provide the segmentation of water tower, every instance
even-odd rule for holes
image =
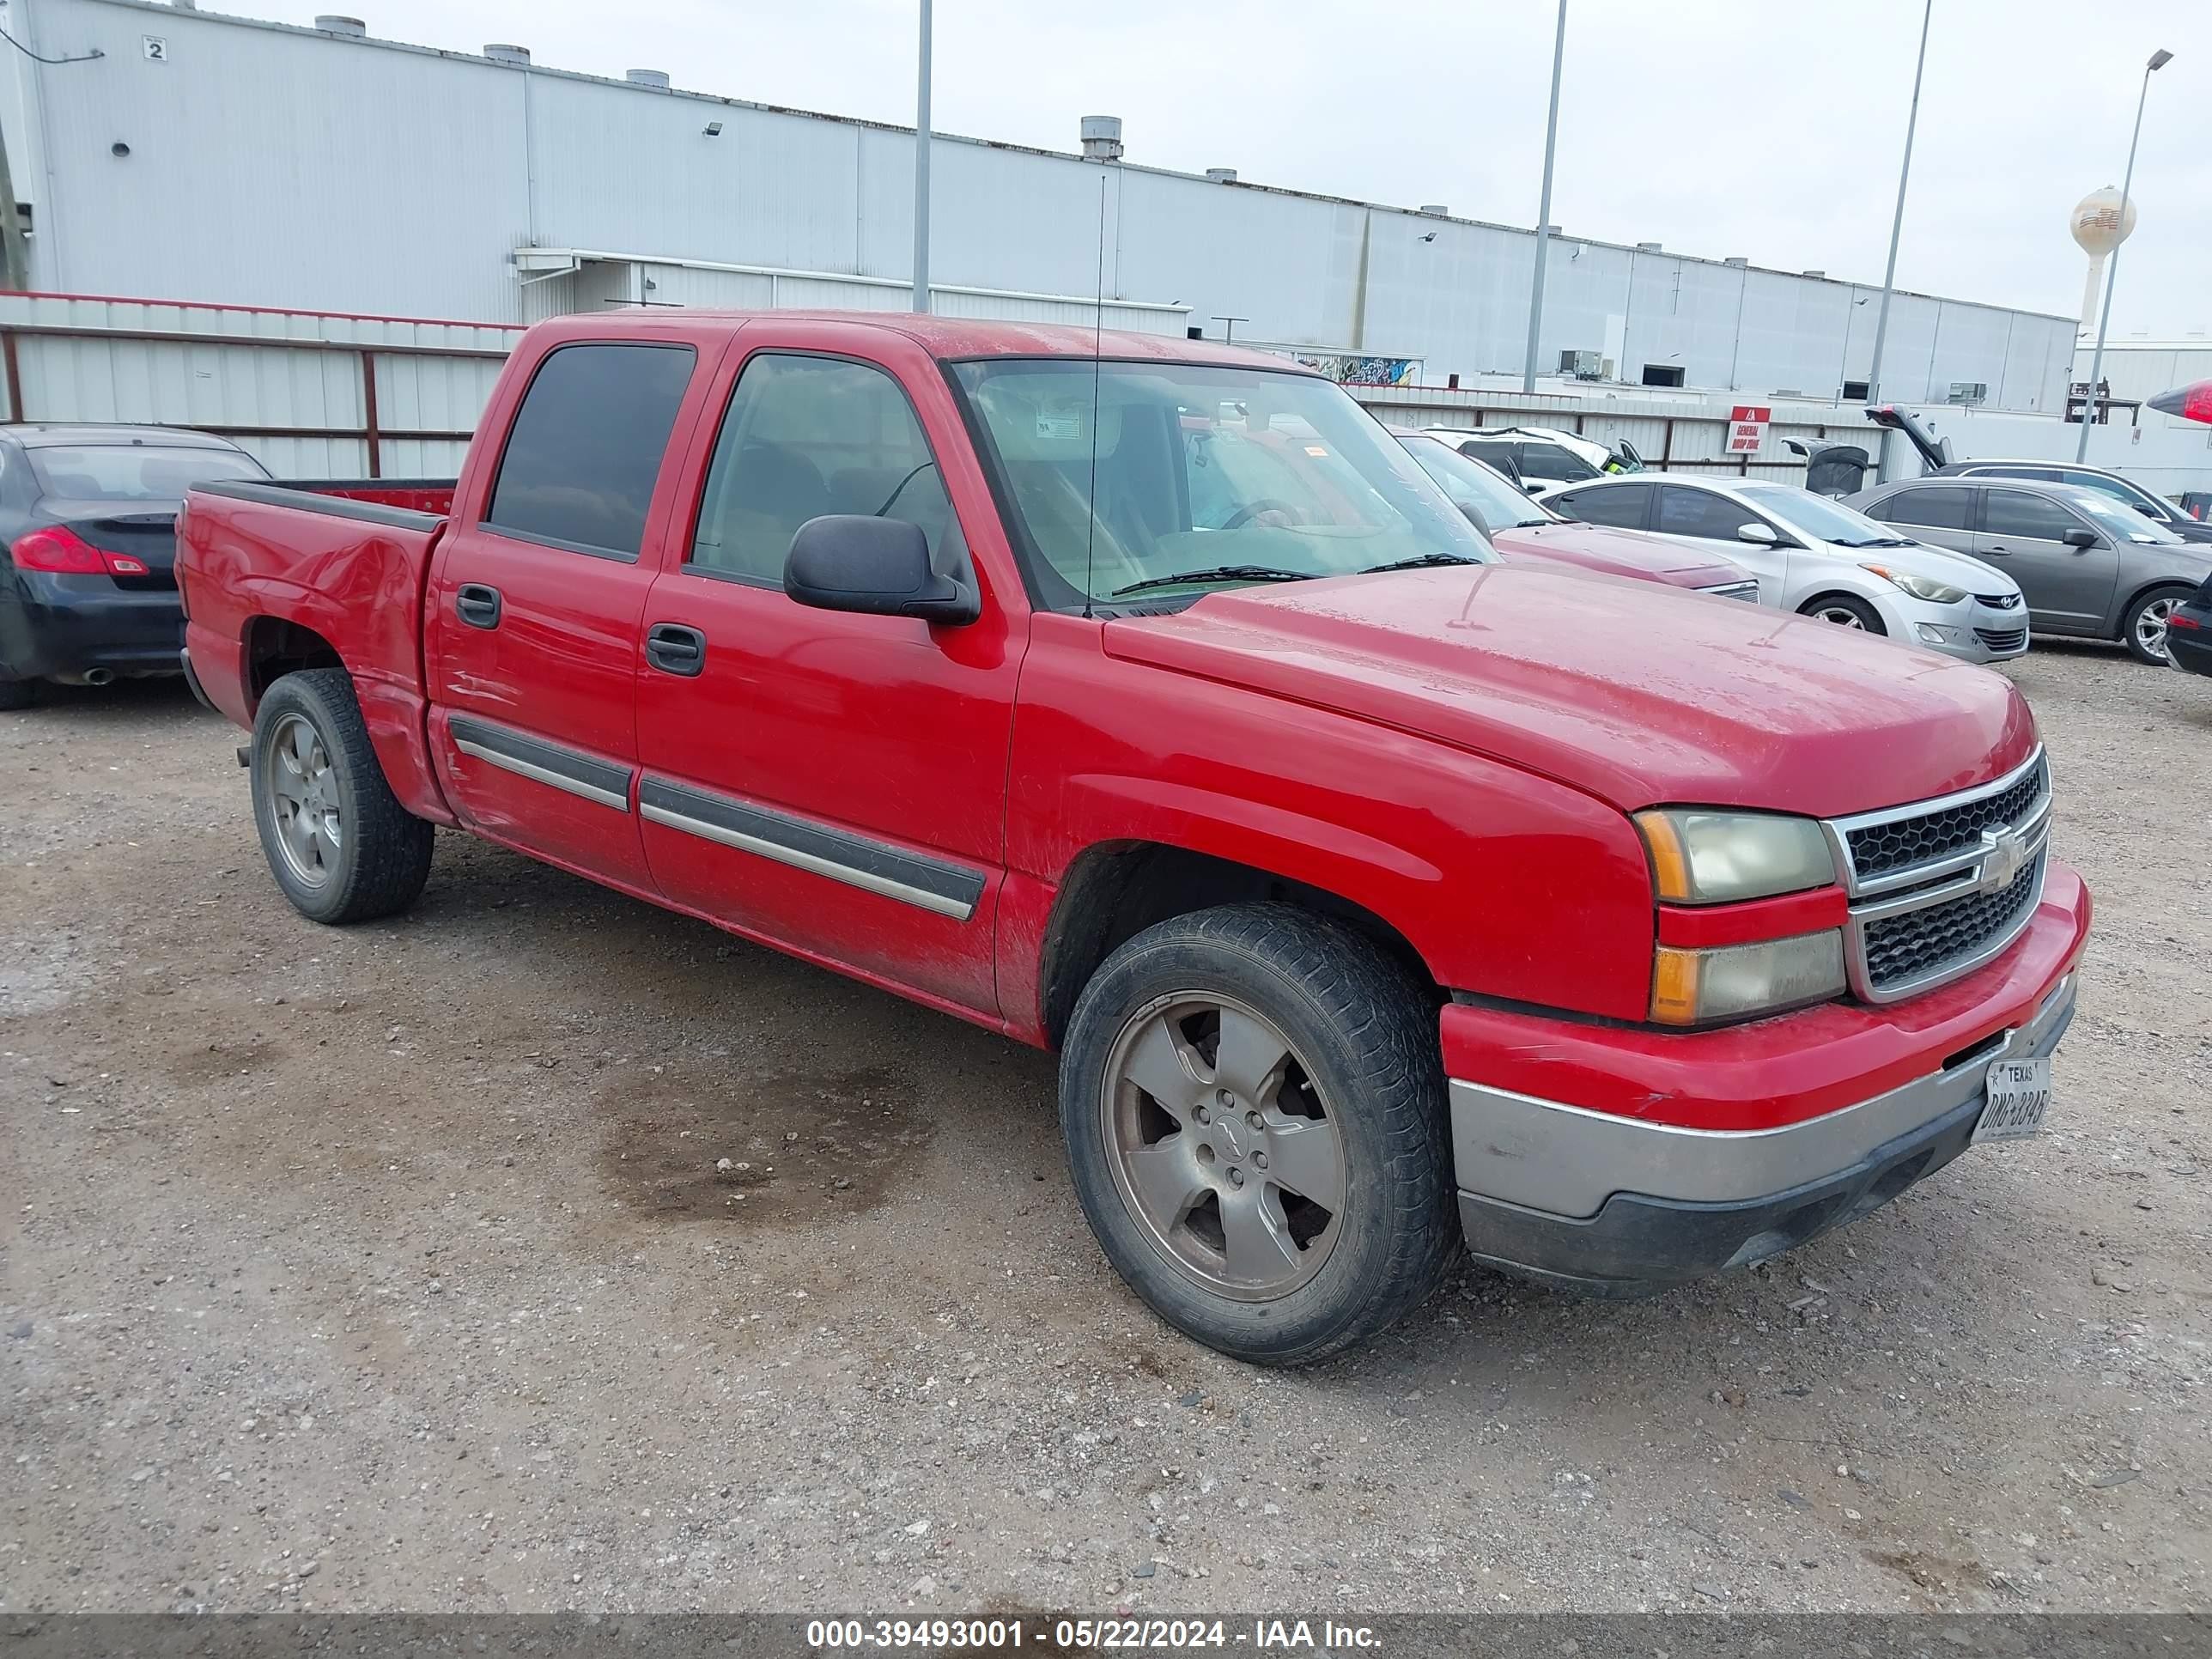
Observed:
[[[2131,233],[2137,221],[2136,204],[2131,199],[2124,199],[2120,190],[2107,185],[2084,197],[2072,210],[2069,225],[2075,240],[2090,256],[2081,311],[2081,331],[2086,334],[2094,328],[2095,311],[2104,271],[2110,256]]]

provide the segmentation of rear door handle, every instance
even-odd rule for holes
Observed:
[[[697,677],[703,670],[707,643],[704,635],[698,629],[683,624],[655,623],[647,628],[645,652],[649,663],[659,671],[681,677]]]
[[[498,627],[502,610],[501,595],[497,589],[488,586],[471,583],[462,585],[456,590],[455,613],[463,623],[479,629],[490,629]]]

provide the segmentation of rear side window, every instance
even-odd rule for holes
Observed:
[[[1662,533],[1698,538],[1734,541],[1741,525],[1764,521],[1759,514],[1729,499],[1705,490],[1679,485],[1661,487],[1656,530]]]
[[[2070,512],[2041,495],[2014,489],[1991,489],[1987,493],[1984,510],[1983,529],[1986,533],[2019,538],[2057,541],[2069,531],[2082,527]]]
[[[639,556],[650,500],[696,354],[688,345],[592,343],[557,347],[535,372],[510,431],[484,523],[505,533],[576,550],[629,559]]]
[[[1635,529],[1644,528],[1651,488],[1649,484],[1630,484],[1576,491],[1547,497],[1546,503],[1574,520],[1595,525]]]
[[[897,382],[879,368],[842,359],[763,353],[746,362],[726,414],[709,467],[688,564],[691,568],[780,587],[792,538],[807,520],[832,514],[900,519],[921,528],[940,572],[957,575],[965,559],[942,477],[913,409]]]
[[[1884,523],[1958,531],[1966,530],[1971,489],[1920,489],[1900,491],[1876,507],[1869,515]]]

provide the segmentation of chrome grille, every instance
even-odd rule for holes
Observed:
[[[1958,978],[1997,956],[2027,927],[2042,891],[2051,817],[2048,764],[2040,750],[2008,776],[1958,794],[1827,823],[1828,834],[1840,856],[1850,909],[1844,935],[1846,965],[1853,993],[1866,1001],[1891,1002]]]
[[[2021,596],[2016,592],[2002,593],[1978,593],[1973,596],[1978,603],[1991,609],[2002,610],[2011,609],[2021,604]]]
[[[2028,635],[2025,628],[2009,630],[1977,628],[1974,631],[1983,644],[1992,651],[2008,652],[2024,647]]]
[[[1870,817],[1882,819],[1846,830],[1845,842],[1854,875],[1860,880],[1937,860],[1978,845],[1984,830],[1996,825],[2016,824],[2047,788],[2047,769],[2039,753],[2021,773],[1997,791],[1947,807],[1939,801]]]

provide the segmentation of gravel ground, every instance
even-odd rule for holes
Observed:
[[[2060,852],[2084,869],[2100,902],[2081,1012],[2060,1055],[2053,1133],[1969,1155],[1862,1224],[1765,1267],[1641,1304],[1599,1305],[1466,1269],[1419,1316],[1364,1351],[1297,1375],[1243,1369],[1160,1327],[1105,1268],[1063,1176],[1048,1058],[459,836],[443,836],[425,899],[400,922],[323,931],[291,913],[261,864],[231,730],[167,684],[65,694],[0,726],[0,1609],[1065,1609],[2204,1608],[2212,1540],[2207,1172],[2206,798],[2212,683],[2139,666],[2109,649],[2041,647],[2010,672],[2036,704],[2057,766]]]

